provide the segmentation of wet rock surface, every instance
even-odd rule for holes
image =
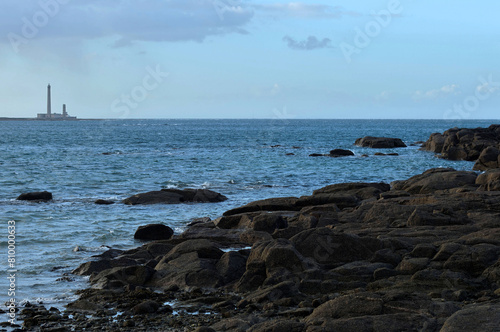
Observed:
[[[232,209],[217,219],[194,223],[181,234],[175,234],[170,239],[150,242],[131,250],[110,250],[77,268],[75,274],[90,276],[91,288],[79,292],[80,297],[62,312],[41,307],[25,307],[21,312],[26,330],[39,331],[85,330],[90,331],[429,331],[500,331],[500,194],[498,170],[480,174],[449,169],[432,169],[409,179],[391,183],[342,183],[320,188],[308,196],[266,199]]]

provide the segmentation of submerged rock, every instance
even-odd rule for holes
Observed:
[[[98,205],[111,205],[115,203],[115,202],[111,200],[97,199],[94,203]]]
[[[356,155],[351,151],[349,150],[339,149],[333,149],[335,150],[331,150],[329,154],[330,157],[339,157],[348,156],[352,156]]]
[[[355,145],[363,147],[376,148],[403,148],[408,146],[400,139],[396,138],[378,137],[366,136],[367,137],[360,138],[355,141]]]

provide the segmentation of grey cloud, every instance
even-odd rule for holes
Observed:
[[[305,40],[301,41],[297,41],[292,38],[288,36],[283,37],[283,39],[287,44],[288,47],[295,50],[312,50],[317,49],[328,48],[332,47],[331,44],[331,40],[327,38],[320,40],[314,36],[310,36]]]
[[[143,0],[139,1],[119,0],[98,1],[94,0],[80,0],[64,1],[54,0],[40,1],[26,0],[21,6],[17,0],[2,0],[2,9],[7,7],[8,11],[0,10],[0,34],[6,35],[10,33],[15,33],[22,36],[22,28],[25,21],[33,22],[33,18],[38,13],[46,13],[48,18],[47,23],[40,27],[36,38],[56,38],[87,39],[110,37],[116,37],[115,47],[122,47],[127,46],[136,41],[196,41],[201,42],[209,36],[237,33],[241,34],[247,33],[244,27],[254,16],[254,10],[248,6],[234,5],[228,0]],[[39,4],[49,2],[54,3],[51,14]]]

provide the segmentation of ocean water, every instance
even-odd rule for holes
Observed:
[[[418,141],[425,141],[432,132],[440,132],[453,127],[486,127],[495,121],[391,120],[94,120],[68,122],[0,121],[0,260],[4,273],[0,280],[0,304],[8,300],[8,220],[14,220],[16,227],[16,302],[21,303],[28,301],[61,308],[75,297],[74,291],[88,286],[87,278],[70,275],[71,271],[91,256],[103,252],[108,247],[126,249],[142,245],[132,237],[138,226],[150,223],[164,223],[179,232],[194,218],[207,216],[215,219],[227,210],[261,198],[309,195],[315,189],[334,183],[358,181],[391,181],[410,177],[433,167],[452,167],[462,170],[471,170],[473,163],[462,161],[446,161],[410,145]],[[99,198],[120,201],[134,194],[162,188],[208,188],[226,195],[229,199],[223,203],[168,205],[129,206],[119,203],[107,206],[95,205],[94,201]],[[382,151],[400,153],[395,157],[374,157],[375,150],[353,146],[354,140],[367,135],[397,137],[406,142],[409,148]],[[45,190],[52,192],[55,200],[48,203],[33,203],[14,200],[20,193]],[[351,149],[357,156],[341,158],[309,157],[310,153],[326,153],[335,148]],[[365,152],[369,158],[361,157]]]

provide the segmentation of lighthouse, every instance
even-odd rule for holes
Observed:
[[[78,119],[74,116],[70,116],[67,111],[66,108],[66,104],[63,104],[63,106],[62,113],[52,113],[51,108],[51,86],[52,85],[48,84],[47,89],[47,108],[46,113],[38,113],[37,115],[37,119],[40,120],[74,120]]]
[[[51,118],[52,117],[51,110],[51,88],[50,84],[48,84],[47,89],[47,118]]]

